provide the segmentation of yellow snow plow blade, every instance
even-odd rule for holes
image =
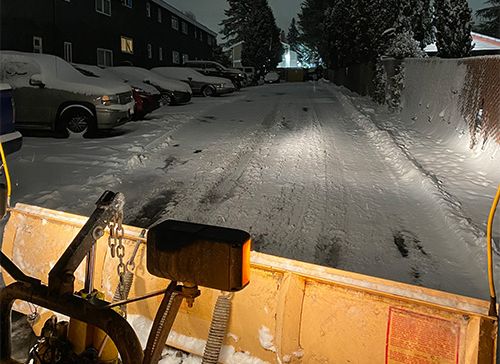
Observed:
[[[253,252],[251,256],[251,279],[248,287],[234,295],[228,333],[220,360],[229,363],[386,363],[436,363],[453,364],[496,363],[497,317],[488,316],[488,302],[362,275]],[[10,217],[4,232],[2,251],[27,274],[46,282],[50,270],[86,221],[84,217],[18,203],[10,212]],[[202,356],[214,305],[220,292],[202,288],[202,295],[196,300],[193,309],[183,304],[167,343],[172,346]],[[111,300],[118,283],[117,259],[110,257],[106,233],[98,242],[94,283]],[[165,281],[150,275],[146,268],[145,244],[140,244],[136,259],[135,280],[129,297],[139,296],[164,288]],[[129,315],[140,315],[152,321],[161,298],[153,298],[146,301],[130,304],[128,308]],[[126,226],[124,237],[127,260],[137,243],[147,241],[141,235],[142,229]],[[77,271],[75,289],[83,288],[84,272],[83,266]],[[15,308],[26,313],[31,312],[28,305],[18,302]],[[2,272],[6,284],[13,282],[6,272]]]

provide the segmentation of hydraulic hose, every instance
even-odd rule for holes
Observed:
[[[489,316],[498,316],[496,304],[497,303],[495,286],[494,282],[493,267],[492,242],[492,234],[494,218],[495,214],[500,198],[500,184],[499,184],[497,192],[492,204],[488,219],[487,228],[487,245],[488,267],[488,274],[490,298]]]
[[[7,187],[7,204],[8,208],[10,206],[11,188],[11,180],[9,171],[7,163],[5,154],[2,143],[0,141],[0,151],[2,164],[5,172],[5,176]]]

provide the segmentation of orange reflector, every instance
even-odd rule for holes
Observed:
[[[242,248],[242,282],[241,286],[243,287],[247,285],[250,281],[250,261],[251,243],[251,239],[250,239],[246,242],[245,242]]]

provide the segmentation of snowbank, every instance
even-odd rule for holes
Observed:
[[[402,110],[401,119],[407,126],[433,138],[438,144],[445,144],[452,149],[476,159],[478,163],[484,164],[490,167],[497,166],[500,160],[500,91],[500,55],[489,57],[477,57],[465,59],[405,59],[405,78],[404,89],[402,93]]]

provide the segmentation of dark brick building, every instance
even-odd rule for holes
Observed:
[[[30,52],[40,52],[59,56],[71,62],[103,66],[131,64],[148,68],[182,63],[183,59],[211,59],[212,48],[216,43],[216,33],[181,12],[162,0],[0,0],[0,49]]]

